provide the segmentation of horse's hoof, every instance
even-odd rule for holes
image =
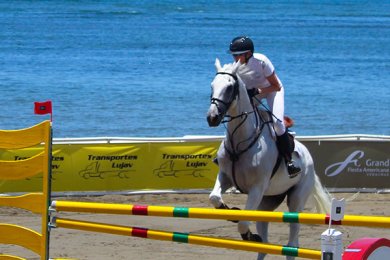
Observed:
[[[240,210],[242,209],[235,207],[233,207],[229,209],[233,210]],[[240,221],[236,220],[227,220],[230,221],[234,223],[238,223]]]
[[[263,241],[260,235],[256,234],[252,234],[251,237],[250,241],[259,242],[259,243],[263,242]]]
[[[251,233],[249,230],[247,233],[243,234],[241,234],[242,239],[248,241],[259,242],[263,242],[263,241],[260,235]]]
[[[220,205],[217,209],[223,209],[236,210],[240,210],[240,208],[234,207],[230,208],[224,203]],[[236,220],[227,220],[233,222],[233,223],[237,223],[240,221]]]
[[[219,207],[215,208],[218,209],[231,209],[224,203],[222,203]]]

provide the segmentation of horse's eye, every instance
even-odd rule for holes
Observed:
[[[227,88],[227,93],[228,91],[229,95],[233,95],[231,94],[235,91],[233,91],[234,89],[234,84],[232,83],[230,84],[229,84]]]

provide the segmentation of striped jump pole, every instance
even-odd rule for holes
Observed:
[[[309,249],[276,245],[272,244],[230,239],[226,239],[196,235],[185,233],[161,231],[137,227],[131,227],[101,223],[59,218],[53,218],[52,223],[56,227],[81,230],[86,231],[105,233],[127,236],[131,236],[150,239],[169,241],[192,244],[214,247],[224,248],[264,253],[313,259],[321,259],[321,251]]]
[[[167,206],[152,206],[121,204],[98,203],[84,202],[59,201],[52,201],[51,210],[59,212],[74,212],[97,213],[112,214],[135,215],[167,217],[198,218],[205,219],[240,220],[254,221],[273,222],[299,223],[306,224],[329,224],[330,219],[329,215],[324,214],[281,212],[258,211],[250,210],[230,210],[222,209],[200,208],[173,207]],[[390,216],[373,216],[345,215],[342,221],[332,221],[332,225],[358,226],[362,227],[383,228],[390,228]]]

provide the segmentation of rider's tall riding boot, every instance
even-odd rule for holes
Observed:
[[[301,168],[294,165],[294,161],[292,159],[292,155],[293,149],[290,142],[288,132],[286,131],[283,135],[279,136],[277,136],[277,146],[279,150],[280,153],[284,156],[286,163],[288,171],[289,177],[292,178],[296,177],[301,171]]]

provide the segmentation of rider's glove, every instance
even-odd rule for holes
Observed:
[[[258,88],[254,88],[247,90],[248,96],[251,98],[259,94],[260,94],[260,92]]]

